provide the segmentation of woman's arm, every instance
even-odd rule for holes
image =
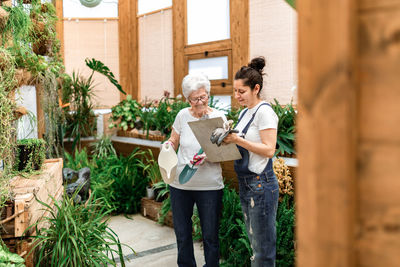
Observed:
[[[265,129],[259,131],[262,143],[257,143],[249,141],[241,137],[236,134],[229,134],[224,140],[225,143],[234,143],[246,149],[247,150],[265,157],[271,158],[274,156],[277,136],[277,129]]]
[[[176,150],[178,148],[180,140],[180,136],[173,128],[171,134],[171,135],[169,139],[167,140],[173,144],[174,150]]]

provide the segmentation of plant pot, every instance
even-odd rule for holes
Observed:
[[[18,165],[17,169],[18,171],[22,171],[27,168],[27,164],[28,164],[30,158],[33,151],[33,147],[30,147],[26,145],[18,145],[19,154],[18,155]],[[35,162],[32,167],[33,170],[38,170],[40,169],[39,164]]]
[[[153,187],[147,186],[146,189],[146,197],[149,199],[154,199],[155,197],[155,191]]]
[[[45,144],[44,140],[40,139],[25,139],[21,140],[18,140],[16,159],[14,169],[18,171],[28,172],[32,170],[40,170],[45,158]]]

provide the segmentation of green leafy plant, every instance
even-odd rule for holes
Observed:
[[[223,206],[219,230],[220,250],[221,260],[222,258],[221,266],[250,266],[250,258],[252,254],[252,250],[247,235],[239,197],[237,193],[232,189],[225,187],[224,189],[222,203],[223,201]]]
[[[105,135],[102,136],[102,137],[95,142],[91,144],[93,150],[92,152],[94,157],[99,158],[106,158],[112,155],[117,155],[115,148],[114,148],[110,137]]]
[[[180,98],[170,98],[165,96],[155,105],[155,113],[154,117],[155,121],[154,122],[155,128],[164,134],[168,137],[172,130],[172,126],[176,116],[180,110],[189,106],[189,103],[185,102]]]
[[[65,83],[62,89],[63,96],[62,98],[64,103],[70,103],[70,106],[64,108],[64,112],[66,120],[66,136],[74,138],[73,139],[72,149],[74,150],[76,147],[81,148],[81,137],[93,136],[96,128],[95,117],[93,110],[92,98],[94,97],[93,88],[93,72],[87,79],[74,72],[73,72],[71,81]]]
[[[25,260],[17,254],[10,252],[8,248],[4,245],[1,239],[0,240],[0,266],[9,267],[25,267],[25,263],[24,265]]]
[[[294,266],[295,259],[294,238],[295,212],[295,208],[293,198],[292,196],[285,194],[282,200],[279,204],[277,212],[277,222],[276,226],[277,238],[277,243],[276,262],[277,266],[287,267]]]
[[[118,213],[134,214],[140,211],[141,202],[141,198],[145,196],[146,188],[149,182],[148,178],[143,176],[143,169],[140,167],[143,151],[136,149],[127,157],[112,155],[106,158],[101,159],[101,158],[95,160],[96,166],[91,177],[91,186],[93,191],[97,191],[96,196],[97,197],[106,199],[108,205]],[[103,188],[104,183],[109,185],[108,189]]]
[[[94,71],[95,71],[106,76],[109,80],[119,91],[125,95],[127,94],[125,93],[127,92],[123,91],[122,87],[115,78],[114,74],[111,71],[108,67],[104,65],[104,63],[93,58],[91,60],[87,59],[85,59],[85,61],[86,65]]]
[[[279,103],[275,98],[273,103],[270,104],[277,115],[279,119],[278,125],[277,142],[277,147],[275,155],[295,154],[294,144],[295,140],[295,128],[296,112],[292,104],[292,103],[282,106]]]
[[[34,248],[38,248],[37,255],[37,266],[106,266],[109,264],[116,267],[114,252],[120,257],[121,265],[125,266],[122,250],[122,246],[116,233],[107,226],[107,217],[110,213],[101,201],[101,199],[94,199],[93,193],[89,198],[85,204],[74,204],[73,200],[79,190],[78,189],[70,199],[65,192],[61,203],[52,198],[54,202],[54,207],[51,207],[47,204],[39,200],[36,200],[44,206],[49,215],[30,227],[35,227],[37,234],[34,238],[36,242]],[[39,228],[37,223],[44,223],[49,226],[46,228]],[[116,250],[113,246],[117,246]]]
[[[43,139],[23,139],[17,141],[18,147],[15,159],[14,169],[17,171],[26,172],[30,172],[40,170],[45,158],[46,144]]]
[[[147,149],[143,155],[143,159],[139,161],[139,165],[138,166],[142,168],[144,173],[149,180],[150,182],[150,186],[152,187],[156,184],[163,180],[162,179],[158,163],[156,159],[154,157],[151,149]]]
[[[122,100],[119,104],[113,107],[112,108],[112,115],[110,119],[113,122],[109,124],[109,128],[118,127],[124,130],[126,130],[129,128],[134,128],[137,118],[140,114],[142,106],[135,100],[134,99],[133,100],[131,95],[128,95],[126,99]]]
[[[92,170],[94,167],[90,160],[89,156],[86,150],[86,148],[85,148],[80,151],[76,149],[72,155],[67,152],[64,153],[65,160],[64,162],[64,166],[65,168],[69,168],[74,170],[78,170],[85,167],[89,167]]]

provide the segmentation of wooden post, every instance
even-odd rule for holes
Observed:
[[[131,94],[133,98],[139,100],[140,96],[139,86],[138,53],[138,33],[137,10],[137,0],[118,0],[119,12],[118,26],[119,30],[119,60],[120,82],[123,89],[127,94]],[[125,98],[127,96],[120,94],[121,98]]]
[[[23,236],[25,230],[26,230],[28,222],[27,213],[25,212],[19,212],[25,210],[25,201],[23,200],[15,200],[15,208],[14,212],[17,214],[18,212],[19,214],[15,219],[15,232],[14,236],[16,237],[20,237]]]
[[[357,157],[356,152],[358,127],[357,116],[358,106],[357,97],[357,77],[355,69],[356,47],[356,19],[355,0],[319,1],[303,0],[297,2],[299,18],[299,84],[298,151],[299,164],[296,187],[297,266],[317,267],[322,266],[355,266],[356,259],[355,250],[355,231],[357,215],[357,201],[356,175]]]
[[[58,19],[56,26],[56,29],[57,37],[60,41],[60,45],[61,45],[60,49],[60,53],[63,60],[65,60],[64,53],[64,30],[63,11],[63,0],[54,0],[54,4],[56,9],[56,12]]]
[[[236,73],[243,65],[247,65],[249,60],[249,0],[231,0],[230,9],[231,32],[232,48],[232,84]],[[231,94],[232,106],[240,106],[236,100],[233,96],[234,94],[233,88]]]
[[[173,14],[173,51],[174,73],[174,96],[177,96],[178,94],[182,94],[182,90],[181,85],[183,79],[186,74],[185,67],[185,55],[184,50],[186,43],[186,4],[186,0],[173,0],[172,10]]]
[[[399,170],[400,156],[400,75],[400,1],[390,0],[363,0],[359,2],[358,15],[359,57],[360,89],[359,107],[360,111],[358,123],[360,130],[358,154],[359,181],[358,185],[359,199],[359,220],[357,240],[357,251],[360,256],[357,263],[360,266],[399,266],[400,262],[400,204],[400,196],[398,192],[400,188]]]

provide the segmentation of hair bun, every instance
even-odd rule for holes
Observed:
[[[263,69],[265,66],[265,61],[264,57],[256,57],[255,59],[254,57],[248,65],[248,67],[250,67],[256,70],[261,74],[262,74]]]

